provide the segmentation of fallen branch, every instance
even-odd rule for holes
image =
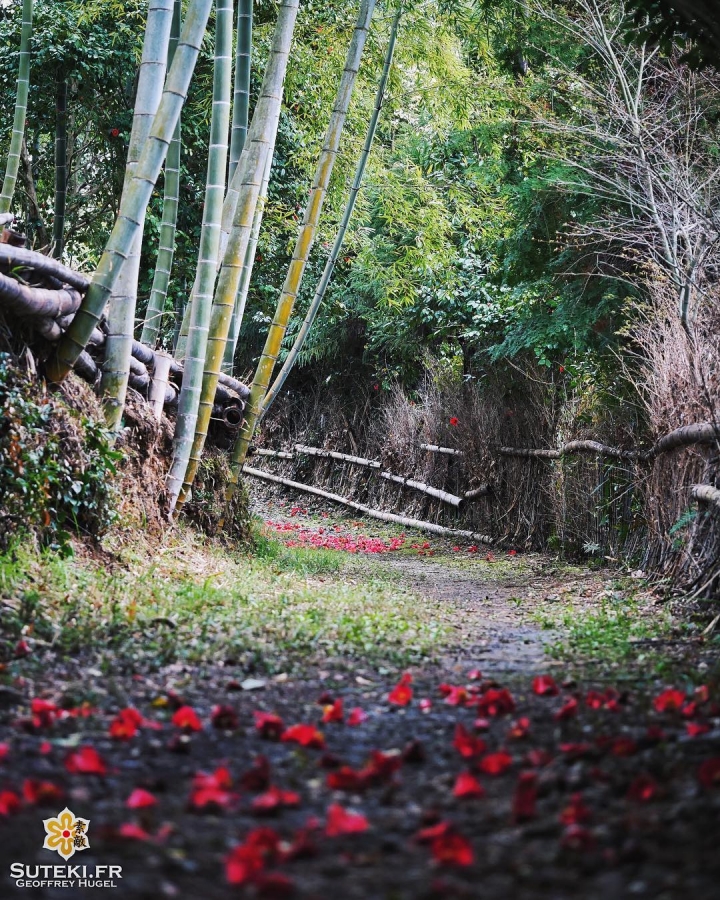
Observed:
[[[464,451],[430,444],[420,443],[420,449],[436,453],[459,456],[465,456]]]
[[[464,501],[471,501],[481,497],[487,496],[491,494],[491,488],[489,484],[482,484],[476,488],[465,493],[463,497]]]
[[[252,448],[249,455],[255,455],[288,460],[291,460],[295,458],[295,454],[290,452],[260,448]]]
[[[31,269],[35,272],[55,279],[61,283],[69,285],[84,293],[88,290],[90,282],[89,277],[66,266],[53,258],[29,249],[12,246],[8,244],[0,244],[0,265],[3,269],[22,268]]]
[[[24,285],[12,278],[0,273],[0,300],[17,315],[23,317],[46,318],[55,319],[75,312],[79,307],[82,301],[82,295],[73,287],[56,290]]]
[[[493,538],[470,531],[452,529],[431,523],[405,517],[372,509],[354,501],[312,486],[306,485],[249,467],[245,465],[242,470],[247,475],[282,485],[289,488],[318,496],[322,498],[351,508],[364,515],[383,521],[392,522],[406,527],[437,534],[441,536],[466,539],[492,545]]]
[[[691,497],[697,501],[713,505],[720,510],[720,489],[714,487],[709,485],[694,485],[691,489]]]
[[[406,477],[396,475],[387,471],[383,471],[378,473],[381,478],[400,484],[406,487],[427,494],[459,509],[463,503],[463,498]],[[381,468],[380,462],[337,452],[304,445],[296,444],[294,448],[297,452],[326,458],[330,458],[369,468],[376,470]]]

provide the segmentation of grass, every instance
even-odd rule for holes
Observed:
[[[342,575],[343,554],[328,550],[286,547],[281,543],[260,535],[255,555],[210,544],[188,529],[175,532],[154,553],[140,545],[122,549],[119,562],[111,565],[88,556],[68,559],[21,544],[0,557],[0,633],[0,654],[7,661],[20,637],[28,638],[34,652],[20,663],[12,663],[6,671],[43,665],[49,655],[89,660],[103,670],[150,671],[173,662],[223,662],[270,673],[291,669],[301,662],[339,658],[399,666],[430,659],[446,641],[448,630],[439,608],[379,576],[356,580]]]

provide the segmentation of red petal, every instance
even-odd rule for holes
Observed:
[[[86,745],[68,755],[65,762],[66,769],[71,773],[104,775],[107,771],[107,767],[103,759],[95,749]]]
[[[677,689],[669,688],[664,691],[654,699],[653,704],[656,711],[661,712],[672,712],[679,711],[685,701],[685,693]]]
[[[339,699],[330,704],[325,706],[322,719],[323,723],[337,722],[342,723],[344,719],[343,706],[343,699]]]
[[[211,722],[213,727],[224,730],[236,730],[239,724],[237,714],[233,708],[227,705],[217,705],[212,708],[211,715]]]
[[[485,795],[485,790],[479,781],[469,772],[462,772],[458,776],[453,789],[453,795],[458,798],[473,797],[481,797]]]
[[[559,689],[554,679],[549,675],[541,675],[534,678],[532,685],[533,692],[539,696],[555,696],[559,693]]]
[[[368,720],[368,716],[363,709],[359,707],[355,707],[350,712],[345,723],[349,726],[357,726]]]
[[[279,740],[284,730],[284,724],[282,719],[278,715],[260,711],[254,711],[255,727],[263,738],[270,740]]]
[[[479,768],[486,773],[495,776],[503,774],[512,764],[512,757],[505,751],[500,751],[495,753],[489,754],[482,759],[479,764]]]
[[[651,776],[644,774],[640,774],[634,780],[629,787],[627,795],[629,799],[639,802],[646,802],[652,799],[655,795],[657,791],[657,783]]]
[[[327,820],[325,830],[326,835],[330,837],[365,832],[369,827],[369,823],[365,816],[343,809],[339,804],[332,804],[327,811]]]
[[[558,721],[567,719],[576,716],[578,711],[578,702],[576,698],[572,697],[566,699],[563,705],[554,715],[554,719]]]
[[[472,846],[466,838],[455,832],[448,832],[436,838],[431,845],[431,851],[434,858],[439,864],[465,867],[472,865],[474,858]]]
[[[129,808],[133,809],[140,808],[146,808],[157,804],[157,798],[151,793],[143,789],[139,788],[134,790],[128,798],[125,805]]]
[[[486,745],[483,740],[472,735],[468,731],[461,723],[457,723],[455,728],[453,746],[464,758],[470,758],[482,754],[486,749]]]
[[[317,749],[324,749],[325,743],[323,734],[312,725],[298,724],[287,728],[283,733],[281,738],[283,742],[295,742],[305,747]]]
[[[198,731],[202,730],[202,725],[198,716],[194,709],[189,706],[182,706],[174,713],[171,721],[173,725],[186,731]]]

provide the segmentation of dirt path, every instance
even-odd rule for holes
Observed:
[[[349,900],[433,900],[439,898],[542,900],[629,898],[715,900],[720,869],[720,714],[717,685],[644,683],[613,682],[616,671],[601,672],[601,682],[578,683],[544,648],[553,631],[541,627],[534,608],[566,603],[591,611],[613,587],[608,574],[563,569],[543,557],[490,558],[423,543],[396,553],[352,554],[336,581],[382,578],[435,604],[452,628],[452,639],[439,664],[415,667],[408,673],[339,658],[274,676],[252,677],[236,666],[174,664],[153,672],[118,675],[88,669],[83,687],[103,698],[93,710],[62,711],[56,688],[69,661],[48,659],[46,671],[32,683],[18,681],[0,711],[0,896],[97,897],[99,889],[17,886],[8,873],[12,861],[33,867],[61,862],[42,846],[42,820],[67,807],[90,820],[90,849],[76,854],[72,864],[123,866],[114,896],[138,898],[329,898],[341,892]],[[330,533],[356,540],[360,529],[346,520]],[[377,531],[371,540],[388,540],[387,532]]]

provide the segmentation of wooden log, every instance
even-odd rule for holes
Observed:
[[[490,495],[492,491],[489,484],[483,484],[465,493],[463,499],[468,502],[483,497]]]
[[[20,268],[30,269],[41,275],[48,276],[63,284],[69,285],[82,293],[86,292],[90,283],[89,277],[73,270],[53,258],[29,249],[0,243],[0,266],[4,269]]]
[[[317,496],[322,498],[351,508],[360,513],[379,520],[398,524],[402,526],[440,535],[440,536],[466,539],[486,544],[493,544],[493,538],[470,531],[452,529],[432,523],[400,516],[394,514],[372,509],[354,501],[312,486],[306,485],[269,473],[249,467],[245,465],[242,470],[247,475],[282,485],[286,487]]]
[[[560,459],[564,456],[579,453],[590,453],[620,459],[650,461],[662,454],[672,450],[698,443],[708,444],[720,440],[720,432],[712,423],[697,423],[676,429],[658,440],[651,448],[644,450],[625,450],[613,447],[591,440],[581,440],[568,442],[556,449],[541,449],[500,447],[499,451],[500,455],[524,458]]]
[[[720,489],[709,485],[694,485],[691,489],[691,497],[699,502],[710,504],[720,510]]]
[[[464,451],[456,449],[443,447],[436,445],[422,443],[419,445],[421,449],[430,452],[438,453],[447,455],[464,456]]]
[[[406,477],[393,474],[387,471],[383,471],[379,472],[380,478],[400,484],[406,487],[426,494],[442,501],[457,508],[461,507],[463,503],[463,498]],[[324,458],[329,458],[377,470],[381,468],[381,462],[337,452],[304,445],[296,444],[294,448],[297,452]]]
[[[166,353],[159,351],[154,353],[153,372],[153,377],[149,392],[149,401],[153,407],[154,414],[158,422],[161,420],[170,373],[171,357]]]

